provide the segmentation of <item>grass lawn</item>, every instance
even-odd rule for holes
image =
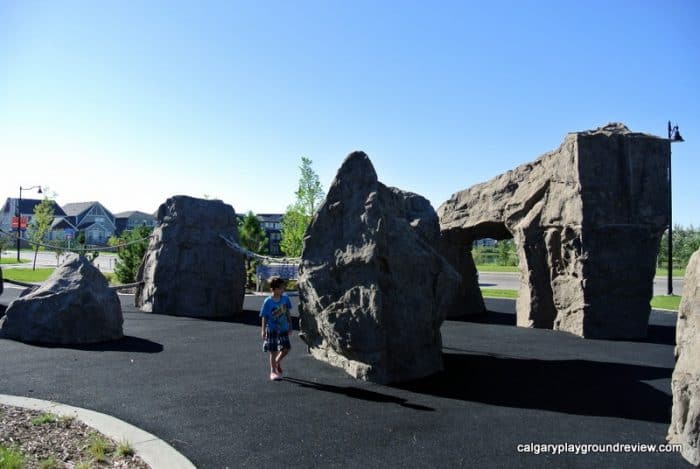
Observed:
[[[677,295],[673,295],[669,296],[663,295],[665,296],[654,296],[651,302],[652,308],[673,310],[676,311],[678,310],[681,297]]]
[[[664,296],[654,296],[651,301],[652,308],[657,309],[663,309],[677,311],[678,309],[681,297],[677,295],[669,296],[662,295]],[[517,290],[510,290],[486,288],[482,288],[481,291],[484,298],[498,298],[517,299]]]
[[[18,263],[16,259],[16,257],[4,257],[0,259],[0,264],[16,264]],[[20,263],[28,263],[31,261],[24,259],[20,259]]]
[[[672,276],[675,277],[684,277],[685,275],[685,268],[673,268],[672,272]],[[668,269],[666,268],[657,268],[656,271],[656,276],[667,277],[668,275]]]
[[[56,268],[38,268],[35,270],[24,268],[12,268],[10,269],[3,269],[3,277],[6,279],[31,283],[36,283],[45,281]],[[120,284],[116,278],[115,274],[111,272],[102,272],[109,284]]]
[[[38,268],[34,270],[26,268],[13,268],[9,269],[3,269],[3,277],[6,279],[24,282],[43,282],[48,278],[55,269],[53,268]]]
[[[517,290],[496,289],[490,288],[482,288],[481,290],[483,297],[494,298],[500,298],[517,299]]]

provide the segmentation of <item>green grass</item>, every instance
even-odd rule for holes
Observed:
[[[53,268],[37,268],[36,270],[21,268],[14,268],[10,269],[3,269],[3,277],[6,279],[24,282],[43,282],[48,278],[55,269]]]
[[[483,297],[494,298],[500,298],[517,299],[517,290],[496,289],[490,288],[482,288],[481,291]]]
[[[117,456],[121,457],[125,457],[134,455],[134,450],[133,448],[128,441],[124,440],[123,440],[117,444],[116,452]]]
[[[32,419],[31,422],[34,425],[41,425],[49,423],[55,423],[57,420],[57,416],[53,414],[49,413],[42,413],[41,415]]]
[[[22,469],[25,459],[23,454],[16,449],[12,448],[8,448],[0,445],[0,469]]]
[[[676,311],[678,310],[681,297],[677,295],[671,296],[654,296],[651,301],[652,308],[659,309],[663,309]],[[482,288],[481,291],[484,298],[496,298],[517,299],[517,290],[494,289],[490,288]]]
[[[675,277],[684,277],[685,275],[685,268],[673,268],[672,271],[672,276]],[[668,269],[663,267],[656,269],[656,276],[667,277],[668,275]]]
[[[61,466],[54,456],[49,456],[49,457],[40,461],[39,468],[42,469],[60,469]]]
[[[652,308],[661,309],[665,309],[677,311],[680,303],[681,297],[677,295],[670,296],[653,296],[651,303]]]
[[[4,257],[0,259],[0,264],[16,264],[18,263],[16,257]],[[20,263],[28,263],[31,261],[24,259],[20,259]]]
[[[93,433],[90,437],[89,445],[87,449],[89,453],[96,462],[103,462],[107,460],[107,455],[111,450],[109,441],[100,435],[95,433]]]

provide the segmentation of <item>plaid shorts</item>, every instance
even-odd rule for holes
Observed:
[[[266,352],[279,351],[287,349],[291,349],[288,332],[267,331],[267,336],[263,343],[263,351]]]

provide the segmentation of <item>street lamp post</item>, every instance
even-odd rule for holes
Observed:
[[[22,197],[22,191],[30,190],[37,188],[37,193],[41,195],[42,191],[41,186],[36,185],[26,188],[20,186],[19,191],[19,198],[16,207],[15,213],[17,224],[17,242],[16,246],[17,250],[17,262],[20,263],[20,255],[21,233],[21,208],[20,208]]]
[[[671,155],[671,151],[669,151],[668,174],[668,224],[668,278],[667,295],[673,295],[673,287],[672,270],[673,266],[672,247],[672,198]],[[668,121],[668,138],[671,144],[677,142],[683,142],[684,140],[681,136],[678,129],[678,125],[672,126],[670,121]]]

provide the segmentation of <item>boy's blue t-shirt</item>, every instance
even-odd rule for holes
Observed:
[[[268,296],[263,303],[259,317],[265,317],[267,321],[266,328],[269,331],[274,331],[282,333],[290,331],[290,325],[287,319],[287,313],[291,312],[292,306],[290,299],[286,294],[282,294],[279,302],[275,301],[272,296]]]

